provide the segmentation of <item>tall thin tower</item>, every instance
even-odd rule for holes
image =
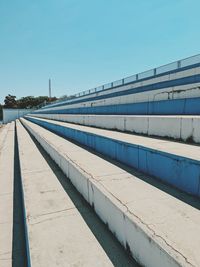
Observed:
[[[49,98],[51,98],[51,79],[49,79]]]

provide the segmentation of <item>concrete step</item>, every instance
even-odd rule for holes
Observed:
[[[123,84],[127,79],[123,80],[117,87],[112,84],[106,86],[106,88],[99,87],[86,93],[86,95],[80,95],[67,100],[58,101],[44,107],[36,112],[47,113],[59,113],[66,114],[64,113],[84,114],[128,114],[172,114],[200,114],[200,89],[199,91],[200,83],[200,68],[199,65],[194,68],[181,71],[177,73],[167,73],[154,77],[150,77],[144,80],[131,80],[137,76],[132,76],[128,78],[128,84]]]
[[[4,267],[11,267],[12,265],[13,236],[13,200],[14,166],[14,122],[1,127],[0,132],[0,265]]]
[[[4,124],[0,126],[0,152],[1,150],[5,144],[5,141],[8,134],[8,131],[11,125],[9,124],[4,125]]]
[[[163,100],[171,100],[198,97],[200,96],[200,92],[199,88],[200,84],[199,76],[200,72],[200,67],[198,66],[197,68],[185,70],[178,73],[165,73],[164,75],[155,77],[141,81],[132,80],[136,76],[132,76],[128,78],[129,81],[128,84],[119,83],[117,87],[112,88],[104,90],[91,90],[88,95],[83,95],[73,98],[66,100],[57,101],[42,108],[42,110],[46,109],[47,110],[56,109],[61,107],[67,109],[67,108],[76,107],[88,106],[107,105],[106,106],[115,104],[116,105],[134,103],[143,102],[147,102]],[[198,75],[195,77],[192,75]],[[130,81],[133,83],[129,83]]]
[[[81,107],[75,107],[71,108],[63,106],[57,108],[43,109],[45,110],[40,109],[35,112],[42,115],[47,113],[52,114],[58,113],[56,114],[95,114],[114,115],[112,114],[119,115],[177,115],[200,115],[200,97],[196,97],[194,98],[189,98],[173,99],[154,101],[139,102],[135,103],[121,104],[112,104],[106,105],[103,97],[101,101],[101,105],[95,106],[93,102],[87,103],[83,102]],[[167,92],[164,93],[167,94]]]
[[[94,209],[97,214],[115,235],[122,244],[142,266],[156,267],[181,266],[200,266],[200,256],[199,252],[200,238],[200,213],[199,209],[193,207],[141,179],[145,176],[139,175],[134,175],[96,155],[37,125],[24,119],[21,119],[22,123],[32,134],[67,176],[78,190]],[[30,154],[30,156],[35,162],[43,160]],[[45,190],[49,184],[48,180],[45,184]],[[34,190],[34,185],[29,190]],[[194,200],[198,204],[200,200]],[[150,180],[146,177],[146,181]]]
[[[83,199],[78,198],[77,193],[75,194],[71,185],[65,181],[66,177],[55,168],[49,165],[43,154],[39,151],[36,145],[19,121],[17,123],[17,130],[21,175],[23,187],[24,201],[26,216],[27,239],[29,244],[28,250],[29,252],[29,266],[38,266],[42,267],[51,266],[107,266],[139,266],[130,259],[130,258],[122,248],[117,241],[113,241],[113,239],[103,225],[98,222],[94,213],[89,207],[85,205]],[[100,243],[100,241],[104,242],[105,248]],[[95,229],[95,225],[99,232]]]
[[[200,116],[151,116],[139,115],[135,116],[131,115],[95,115],[55,114],[32,114],[31,116],[72,123],[88,126],[97,127],[107,129],[118,130],[120,131],[146,135],[173,139],[188,142],[200,143]]]
[[[153,176],[183,191],[198,197],[200,197],[200,147],[181,143],[163,140],[141,136],[133,135],[90,127],[71,124],[69,123],[55,121],[33,117],[28,116],[27,119],[40,125],[58,134],[71,139],[109,157],[145,173]]]

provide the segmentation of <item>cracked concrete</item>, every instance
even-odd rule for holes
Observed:
[[[70,170],[64,169],[62,170],[68,173],[69,177],[73,183],[82,193],[88,200],[98,214],[108,225],[113,231],[121,242],[128,245],[132,251],[134,257],[138,241],[130,238],[133,234],[132,226],[141,229],[150,238],[152,246],[155,247],[154,256],[157,257],[156,250],[156,246],[160,247],[162,251],[162,260],[164,260],[164,251],[166,251],[168,256],[173,260],[169,266],[199,266],[200,260],[198,250],[200,243],[200,235],[196,233],[200,231],[200,211],[164,192],[141,180],[134,176],[130,179],[120,179],[121,175],[117,167],[79,147],[80,155],[77,151],[77,146],[73,145],[76,153],[73,153],[71,143],[40,127],[30,122],[23,120],[23,122],[32,132],[36,137],[40,135],[41,145],[43,139],[50,144],[54,139],[54,149],[53,158],[58,162],[59,155],[65,156],[67,165]],[[118,179],[113,179],[112,175],[104,177],[103,181],[99,181],[100,175],[98,175],[99,166],[106,170],[108,165],[111,173],[119,173]],[[113,220],[105,214],[112,214],[112,212],[118,214],[124,214],[122,222],[119,216],[117,221],[113,213]],[[123,234],[122,228],[130,230],[127,236]],[[166,220],[164,224],[159,223],[165,216]],[[188,219],[183,215],[183,211],[188,213]],[[147,255],[140,256],[141,263]],[[59,154],[55,152],[57,145],[59,148]],[[87,182],[87,186],[84,185],[84,178]],[[70,151],[66,148],[70,143]],[[83,163],[87,158],[87,166]],[[72,168],[76,169],[76,172],[72,173]],[[147,260],[149,265],[152,258]],[[157,266],[155,261],[152,266]],[[118,226],[121,222],[124,226]],[[108,211],[109,207],[113,209]],[[63,143],[63,148],[60,144]],[[104,213],[101,212],[104,208]]]
[[[144,135],[145,136],[156,137],[160,137],[174,140],[187,142],[200,143],[200,116],[182,115],[171,116],[167,115],[163,116],[155,115],[148,116],[148,115],[89,115],[52,114],[34,114],[34,117],[43,118],[54,120],[67,122],[71,124],[71,125],[75,124],[93,127],[94,128],[99,128],[118,131]]]
[[[79,266],[138,266],[129,257],[122,248],[118,249],[114,242],[107,236],[102,228],[91,224],[90,220],[94,221],[96,215],[86,207],[83,200],[78,200],[78,194],[75,200],[72,196],[73,194],[72,186],[64,186],[67,178],[61,173],[50,167],[42,154],[41,154],[29,135],[21,124],[17,121],[17,128],[19,148],[20,165],[22,172],[22,182],[23,186],[25,207],[27,215],[26,219],[30,252],[31,266],[71,266],[75,264]],[[30,161],[30,157],[37,158],[38,162],[37,166],[39,170],[43,168],[46,170],[49,169],[49,172],[28,172],[35,166],[35,162]],[[107,244],[102,240],[102,236],[106,240],[108,237]],[[26,172],[23,172],[25,167]],[[45,191],[49,193],[42,193]]]
[[[140,103],[138,102],[155,101],[155,95],[159,95],[156,100],[165,100],[169,98],[169,94],[173,99],[177,99],[187,97],[200,97],[199,83],[193,83],[191,84],[181,85],[169,87],[162,89],[155,90],[151,91],[139,92],[134,94],[118,96],[113,96],[109,98],[105,99],[100,99],[87,101],[87,96],[81,98],[86,100],[83,102],[72,104],[68,100],[68,105],[63,106],[65,109],[70,108],[86,107],[90,107],[91,105],[96,106],[110,105],[117,104]],[[180,73],[170,74],[164,75],[161,77],[154,77],[145,81],[140,82],[132,84],[121,86],[117,88],[113,88],[108,90],[102,91],[98,94],[92,95],[94,96],[101,95],[105,95],[111,92],[115,93],[123,90],[125,94],[126,90],[151,84],[155,84],[161,82],[168,81],[176,79],[176,77],[181,78],[196,74],[199,74],[200,70],[199,67],[192,70],[192,71],[188,70],[184,71],[180,71]],[[44,109],[48,112],[51,108],[46,107],[48,108]],[[59,107],[52,108],[56,111]],[[165,94],[166,90],[169,93]]]

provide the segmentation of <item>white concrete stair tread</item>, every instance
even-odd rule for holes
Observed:
[[[3,148],[5,140],[6,137],[10,126],[10,122],[9,124],[3,125],[0,127],[0,152],[2,148]]]
[[[70,123],[55,121],[49,120],[47,119],[37,118],[38,120],[47,121],[52,124],[59,125],[66,127],[93,134],[106,137],[109,138],[119,141],[129,143],[135,145],[149,148],[154,150],[158,150],[167,153],[172,154],[183,157],[192,159],[198,161],[200,161],[200,146],[193,145],[175,142],[174,141],[164,140],[130,134],[118,132],[116,132],[109,130],[95,128],[87,126],[77,125]]]
[[[180,140],[185,142],[189,142],[200,143],[200,116],[194,115],[173,116],[165,115],[103,115],[81,114],[42,114],[32,113],[31,116],[61,121],[83,125],[106,129],[116,130],[124,132],[131,132],[137,134],[141,134],[149,136],[155,136],[170,139]]]
[[[126,215],[130,217],[133,223],[135,224],[152,238],[157,244],[177,261],[179,262],[180,266],[200,266],[200,256],[199,252],[200,242],[200,212],[199,210],[147,183],[135,176],[97,156],[43,128],[29,121],[22,119],[23,124],[37,134],[38,138],[53,146],[61,156],[61,160],[64,156],[86,175],[90,182],[97,185],[99,189],[104,193],[106,198],[110,198],[117,207],[122,206]],[[108,210],[104,212],[109,216]]]
[[[10,123],[3,127],[0,131],[0,265],[3,264],[2,266],[7,267],[12,267],[12,259],[13,237],[13,200],[14,166],[14,123]]]
[[[72,201],[59,182],[56,176],[49,166],[23,126],[17,121],[17,129],[20,163],[23,187],[26,216],[31,263],[31,267],[38,266],[44,267],[49,266],[114,266],[83,219]],[[37,161],[37,169],[35,161]]]
[[[116,118],[125,118],[123,117],[130,118],[165,118],[182,118],[184,119],[189,118],[200,119],[200,115],[117,115],[113,114],[113,115],[108,114],[104,115],[98,114],[60,114],[48,113],[40,114],[34,113],[30,115],[28,114],[25,116],[35,116],[52,115],[61,115],[67,117],[69,116],[74,117],[88,117],[101,118],[105,117]]]

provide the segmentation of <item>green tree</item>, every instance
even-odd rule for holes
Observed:
[[[16,108],[17,106],[16,96],[14,96],[9,94],[5,97],[4,102],[4,108]]]
[[[9,95],[5,97],[4,104],[3,108],[19,108],[24,109],[40,107],[44,105],[57,100],[57,98],[55,97],[50,98],[47,96],[37,96],[39,97],[29,96],[23,97],[17,100],[16,101],[16,96],[10,95],[9,93]]]
[[[57,100],[57,98],[55,97],[50,98],[47,96],[40,96],[36,97],[32,96],[25,96],[27,97],[23,97],[18,100],[17,101],[17,107],[20,108],[33,108],[41,106],[44,104],[46,104],[53,101]]]

